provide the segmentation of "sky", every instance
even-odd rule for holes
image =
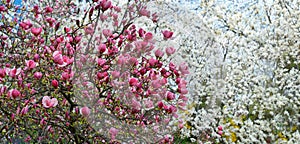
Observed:
[[[21,5],[22,0],[15,0],[14,3],[16,5]]]

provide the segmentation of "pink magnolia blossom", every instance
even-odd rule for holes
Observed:
[[[182,94],[179,96],[179,99],[183,100],[185,103],[188,99],[188,98]]]
[[[97,74],[97,78],[100,80],[108,76],[108,72],[98,72]]]
[[[33,61],[34,60],[36,63],[40,58],[39,54],[35,54],[34,57]]]
[[[0,12],[2,12],[6,10],[6,9],[2,4],[0,7]]]
[[[15,99],[21,96],[21,95],[20,91],[16,89],[13,89],[8,92],[8,97],[13,97],[11,98]]]
[[[147,41],[154,39],[153,38],[153,34],[150,32],[149,32],[145,34],[145,38],[143,38]]]
[[[134,57],[130,57],[128,61],[127,60],[128,64],[136,66],[138,64],[138,60]]]
[[[34,78],[39,79],[42,77],[42,73],[40,72],[35,72],[34,74]]]
[[[85,27],[84,30],[86,35],[92,35],[94,32],[93,26],[91,25],[89,25]]]
[[[143,16],[150,17],[150,10],[149,12],[146,8],[142,8],[139,12],[140,15]]]
[[[183,123],[179,123],[178,125],[179,129],[181,129],[185,126],[184,125]]]
[[[178,84],[178,88],[186,88],[187,82],[186,81],[181,79],[179,83]]]
[[[175,94],[171,92],[168,91],[166,95],[166,99],[170,101],[170,100],[174,100],[175,98]]]
[[[42,100],[42,103],[45,108],[50,108],[54,107],[58,104],[58,100],[55,98],[50,99],[50,97],[48,96],[44,96]]]
[[[6,73],[5,69],[1,68],[0,69],[0,78],[4,78],[6,74]]]
[[[152,20],[155,24],[158,20],[158,16],[156,12],[152,14]]]
[[[162,85],[160,80],[158,79],[154,80],[153,79],[151,86],[152,84],[152,87],[156,89],[161,87]]]
[[[164,106],[163,102],[161,101],[160,100],[157,104],[158,108],[162,109]]]
[[[151,58],[148,60],[149,65],[153,67],[154,65],[155,67],[155,64],[159,61],[155,60],[157,59]]]
[[[182,94],[187,94],[188,92],[189,91],[185,88],[178,88],[178,90],[177,91]]]
[[[76,36],[74,40],[75,40],[76,43],[79,43],[81,41],[82,37],[80,36]]]
[[[32,139],[30,138],[32,137],[28,136],[24,139],[24,143],[25,141],[26,143],[30,141]]]
[[[58,44],[64,41],[64,37],[60,36],[62,37],[55,38],[57,39],[55,40]]]
[[[29,20],[28,21],[22,22],[21,21],[19,25],[22,29],[27,30],[33,26]]]
[[[53,54],[53,58],[54,62],[58,64],[59,67],[63,67],[69,64],[71,64],[74,60],[73,56],[72,58],[70,58],[66,56],[62,56],[61,51],[55,51]]]
[[[11,115],[11,120],[14,121],[15,115],[13,112]]]
[[[63,63],[58,65],[58,67],[63,67],[68,65],[72,63],[73,63],[74,59],[74,58],[73,56],[70,60],[70,58],[66,56],[62,56],[63,62]]]
[[[173,105],[170,105],[168,108],[168,112],[170,113],[174,113],[177,112],[177,108]]]
[[[218,134],[222,136],[223,132],[222,131],[218,131]]]
[[[58,81],[56,80],[52,80],[51,83],[54,88],[58,88]]]
[[[42,28],[31,28],[31,33],[36,36],[39,36],[41,34],[42,30]]]
[[[66,33],[68,33],[72,30],[68,27],[64,27],[65,34]],[[72,37],[71,36],[71,38],[72,38]]]
[[[139,37],[144,37],[145,32],[141,27],[138,31]]]
[[[16,115],[19,115],[20,111],[20,106],[18,106],[16,111]]]
[[[74,72],[68,72],[66,71],[62,73],[61,78],[63,80],[68,80],[72,78],[74,74]]]
[[[124,62],[126,62],[128,58],[122,55],[121,54],[118,58],[117,64],[121,66],[124,64],[126,63]]]
[[[48,22],[51,28],[52,27],[53,27],[55,22],[57,21],[53,18],[49,17],[47,17],[46,20],[46,22]]]
[[[97,60],[97,64],[100,66],[104,65],[106,62],[106,60],[101,58],[98,58]]]
[[[27,61],[26,59],[25,63],[26,61],[26,65],[28,69],[32,69],[36,67],[37,64],[35,64],[37,63],[33,61],[35,60],[29,60]]]
[[[166,85],[168,81],[166,80],[168,79],[164,78],[160,80],[160,82],[162,85]]]
[[[172,71],[176,70],[176,68],[175,63],[174,65],[171,61],[169,64],[169,69]]]
[[[120,76],[120,72],[118,71],[112,71],[111,74],[113,79],[115,79],[119,77]]]
[[[108,37],[112,35],[112,32],[108,29],[104,29],[102,32],[105,37]]]
[[[110,135],[112,140],[114,140],[119,131],[119,130],[113,127],[111,127],[109,131]]]
[[[148,42],[146,41],[139,41],[135,42],[135,47],[137,51],[142,51],[140,50],[145,51],[147,48]]]
[[[0,91],[0,95],[4,94],[6,92],[7,88],[6,86],[1,86]]]
[[[183,75],[188,74],[189,74],[188,65],[186,63],[182,63],[181,65],[180,63],[179,70]]]
[[[25,115],[28,111],[29,108],[27,104],[23,109],[22,107],[21,114],[21,115]]]
[[[10,77],[14,77],[20,74],[21,70],[21,68],[15,69],[17,68],[9,69],[7,67],[6,72]]]
[[[116,12],[121,12],[121,8],[117,6],[115,6],[113,7]]]
[[[45,125],[46,123],[45,118],[42,118],[40,122],[40,125]]]
[[[66,63],[68,65],[74,62],[74,57],[70,58],[66,56],[63,56],[63,60],[65,64]]]
[[[107,0],[102,0],[102,1],[100,5],[103,11],[105,11],[111,7],[111,1]]]
[[[155,56],[158,57],[162,57],[164,54],[164,52],[158,49],[155,51]]]
[[[55,51],[52,56],[53,56],[53,58],[54,62],[60,65],[63,65],[64,63],[63,57],[61,53],[63,52],[59,51]]]
[[[101,21],[105,21],[108,17],[107,15],[101,14],[100,17]]]
[[[45,39],[41,38],[40,40],[39,38],[39,43],[43,44],[45,41]]]
[[[98,50],[100,53],[104,53],[106,50],[106,44],[100,44],[98,48]]]
[[[71,42],[73,42],[73,38],[71,36],[67,36],[67,38],[68,42],[73,43]],[[68,45],[66,45],[68,49],[71,48],[72,48],[70,44],[68,43],[66,44]],[[66,34],[68,30],[65,30]],[[66,27],[66,29],[67,29],[67,28]]]
[[[138,79],[136,78],[130,78],[129,81],[129,85],[132,86],[136,86],[138,83]]]
[[[145,107],[149,109],[154,107],[153,102],[154,101],[147,99],[149,100],[146,100],[144,101]]]
[[[173,32],[167,30],[163,30],[165,31],[162,31],[162,33],[164,37],[165,40],[171,38],[173,34]]]
[[[8,38],[8,36],[1,36],[2,41],[3,40],[7,40]]]
[[[44,10],[45,10],[45,13],[52,13],[53,10],[54,9],[48,6],[46,6]]]
[[[166,52],[168,56],[169,56],[175,53],[176,49],[172,47],[168,47],[167,49],[166,47]]]
[[[141,106],[140,102],[134,99],[131,100],[131,105],[133,109],[138,110],[142,109],[141,108]]]
[[[169,135],[165,135],[163,141],[162,142],[166,144],[171,144],[173,142],[174,138],[174,137]]]
[[[33,10],[35,13],[39,13],[39,6],[35,5],[33,6]]]
[[[218,130],[221,131],[223,130],[223,127],[222,126],[218,126]]]
[[[186,88],[187,82],[186,80],[179,78],[175,80],[178,80],[178,84],[177,82],[179,88]]]
[[[56,23],[54,27],[55,31],[56,31],[60,28],[60,24],[61,22],[60,21]]]
[[[85,116],[83,117],[88,117],[90,113],[90,109],[86,106],[85,106],[81,108],[80,111],[81,115]]]
[[[178,105],[182,107],[185,107],[186,105],[186,103],[184,102],[178,102]]]

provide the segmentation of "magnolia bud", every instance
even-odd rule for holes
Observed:
[[[51,83],[54,88],[58,88],[58,81],[56,80],[52,80],[52,82]]]

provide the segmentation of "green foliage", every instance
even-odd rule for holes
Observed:
[[[196,142],[192,142],[191,143],[190,138],[186,137],[182,137],[181,138],[180,133],[178,130],[178,132],[174,134],[174,139],[173,143],[176,144],[198,144]]]

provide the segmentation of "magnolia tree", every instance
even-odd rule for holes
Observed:
[[[1,40],[0,51],[0,103],[1,141],[12,142],[50,142],[101,143],[107,142],[116,143],[130,142],[141,143],[169,143],[173,141],[172,133],[183,126],[180,111],[185,110],[188,94],[186,77],[189,73],[187,64],[182,61],[171,62],[171,57],[176,52],[176,48],[166,46],[173,41],[176,34],[167,29],[161,30],[159,36],[147,30],[147,25],[139,26],[134,25],[140,19],[146,19],[155,24],[158,20],[157,14],[147,9],[145,2],[135,0],[120,4],[105,0],[94,0],[85,4],[68,1],[27,1],[22,7],[13,5],[9,0],[2,0],[0,5],[1,19],[0,36]],[[163,47],[157,45],[157,41],[165,43]]]
[[[211,57],[211,61],[204,64],[209,69],[199,69],[191,74],[196,76],[195,88],[192,92],[192,96],[194,103],[190,103],[195,108],[187,110],[193,114],[186,120],[188,121],[181,134],[188,137],[193,141],[203,142],[246,143],[297,143],[300,139],[299,128],[300,130],[299,119],[300,74],[299,23],[299,1],[266,1],[261,0],[257,1],[245,1],[241,2],[223,1],[202,1],[199,7],[199,17],[203,20],[203,24],[213,31],[213,36],[215,45],[206,49],[215,49]],[[189,59],[188,64],[200,61],[199,57]],[[200,47],[193,47],[192,51],[196,51]],[[197,67],[201,67],[203,63],[196,63]],[[211,116],[209,118],[205,117],[207,115]]]

